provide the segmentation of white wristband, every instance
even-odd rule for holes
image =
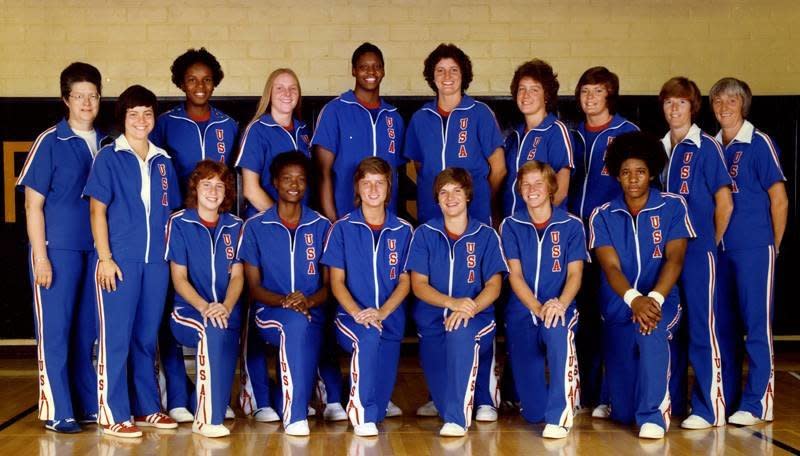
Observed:
[[[659,306],[663,306],[665,300],[664,296],[660,293],[656,291],[650,291],[647,296],[655,300],[659,305]]]
[[[632,288],[628,290],[627,290],[623,296],[623,299],[626,304],[630,307],[631,307],[633,300],[638,297],[642,296],[642,292],[641,294],[637,289]]]

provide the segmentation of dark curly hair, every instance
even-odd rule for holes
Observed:
[[[311,163],[308,157],[298,150],[294,150],[277,154],[270,164],[269,169],[274,185],[283,169],[289,166],[296,165],[303,168],[306,178],[311,177]]]
[[[606,165],[611,176],[618,178],[623,162],[629,159],[637,159],[645,161],[652,179],[660,175],[666,163],[666,155],[664,151],[662,143],[655,137],[647,133],[637,131],[623,134],[615,138],[607,150],[605,161]]]
[[[616,106],[619,96],[619,80],[617,75],[606,68],[602,66],[598,66],[587,69],[581,76],[575,88],[575,97],[580,110],[580,96],[581,88],[585,85],[603,84],[608,92],[606,99],[606,106],[611,114],[616,114]]]
[[[62,99],[67,100],[71,92],[72,85],[79,82],[88,82],[94,84],[99,95],[101,95],[102,89],[102,77],[98,69],[92,65],[82,62],[73,62],[64,69],[60,75],[60,90]]]
[[[115,105],[115,121],[118,131],[124,134],[125,130],[125,120],[128,110],[141,106],[152,108],[154,114],[157,113],[157,99],[154,93],[148,89],[140,85],[132,85],[120,94]]]
[[[372,53],[376,55],[380,60],[382,65],[384,65],[384,58],[381,50],[375,45],[369,42],[364,42],[355,49],[352,55],[351,60],[351,64],[352,68],[356,68],[357,63],[359,58],[363,55],[368,53]]]
[[[452,43],[448,44],[442,43],[428,55],[424,62],[424,67],[423,74],[425,79],[434,92],[438,94],[434,79],[435,67],[442,59],[451,58],[458,64],[462,75],[461,90],[462,93],[466,91],[473,79],[473,73],[471,60],[463,51]]]
[[[230,211],[236,198],[236,191],[234,175],[228,167],[223,163],[208,159],[199,162],[190,175],[187,186],[187,194],[184,205],[188,208],[197,208],[197,186],[201,180],[217,177],[222,181],[225,186],[225,195],[221,204],[218,209],[219,213]]]
[[[557,78],[558,76],[547,62],[539,59],[534,59],[520,65],[515,72],[510,87],[512,98],[516,99],[520,81],[524,78],[528,77],[541,84],[544,90],[546,110],[549,114],[557,110],[558,92],[560,86]]]
[[[219,85],[225,75],[220,64],[214,55],[209,52],[202,46],[199,50],[195,49],[189,49],[183,54],[177,57],[174,61],[171,67],[171,81],[180,89],[182,89],[185,74],[189,67],[197,63],[203,64],[211,70],[212,74],[213,83],[215,87]]]

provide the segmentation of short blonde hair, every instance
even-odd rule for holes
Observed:
[[[558,189],[558,184],[556,178],[556,174],[553,168],[548,164],[536,160],[532,160],[524,164],[518,171],[515,187],[515,191],[519,194],[521,191],[521,181],[524,176],[530,173],[537,171],[541,173],[547,185],[549,198],[552,203],[553,198]]]

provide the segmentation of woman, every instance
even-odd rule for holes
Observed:
[[[236,249],[243,220],[228,213],[235,200],[235,179],[232,172],[223,164],[210,160],[202,160],[190,176],[187,187],[186,208],[172,215],[167,230],[167,258],[170,262],[172,282],[176,293],[170,324],[173,335],[181,345],[196,348],[195,410],[193,432],[209,437],[227,436],[231,433],[223,424],[230,396],[237,356],[241,313],[238,303],[244,283],[243,267],[236,259]]]
[[[746,82],[733,78],[723,78],[711,88],[709,97],[717,120],[721,128],[715,139],[722,144],[728,172],[733,179],[733,197],[734,207],[728,228],[723,237],[719,254],[720,296],[719,330],[725,398],[728,409],[737,411],[727,420],[736,425],[750,425],[773,420],[774,388],[774,366],[772,344],[772,327],[775,259],[780,249],[787,222],[788,200],[784,183],[786,179],[780,166],[780,151],[769,136],[758,130],[746,119],[752,102],[752,94]],[[743,393],[741,387],[742,332],[747,335],[745,346],[750,366],[747,380]]]
[[[438,411],[442,411],[445,423],[439,433],[443,436],[463,436],[471,423],[476,379],[483,358],[481,352],[491,355],[495,328],[493,304],[500,294],[503,274],[508,271],[497,233],[490,227],[469,216],[467,207],[473,195],[472,179],[468,171],[462,168],[448,168],[437,176],[433,185],[442,216],[420,226],[414,233],[406,267],[411,273],[412,290],[419,301],[415,307],[414,315],[420,338],[420,358],[430,393]]]
[[[694,122],[701,107],[700,91],[694,82],[684,77],[676,77],[667,81],[661,88],[659,99],[670,131],[661,139],[669,161],[663,179],[665,191],[682,195],[686,200],[690,217],[698,235],[688,242],[684,267],[680,280],[681,302],[686,305],[688,324],[688,357],[695,374],[695,385],[692,389],[691,404],[692,413],[681,423],[681,427],[689,429],[704,429],[725,424],[725,407],[716,327],[717,301],[716,291],[717,247],[727,228],[733,206],[730,186],[731,182],[719,144],[710,136],[702,132]],[[671,387],[673,402],[673,414],[681,415],[685,409],[686,361],[687,346],[673,337],[673,347],[681,352],[673,352],[673,381]]]
[[[505,146],[508,174],[505,187],[503,204],[505,217],[510,216],[516,213],[518,209],[525,207],[525,202],[519,198],[516,192],[519,168],[529,161],[535,160],[549,165],[556,171],[557,191],[554,195],[553,206],[565,209],[571,171],[574,167],[572,138],[566,126],[556,118],[559,83],[556,75],[549,63],[535,59],[524,63],[516,69],[511,84],[511,94],[525,119],[506,139]]]
[[[355,49],[351,57],[352,75],[355,79],[355,87],[328,103],[319,114],[312,142],[320,172],[320,202],[324,215],[334,221],[355,209],[353,205],[354,197],[351,177],[361,160],[368,156],[379,157],[387,161],[395,172],[388,209],[396,213],[397,203],[397,170],[406,162],[402,154],[405,129],[403,119],[395,107],[385,102],[380,95],[380,86],[385,74],[385,66],[382,52],[377,46],[367,42]]]
[[[623,195],[595,209],[590,219],[589,248],[593,249],[603,272],[600,290],[601,312],[604,323],[604,343],[606,375],[610,399],[610,418],[623,423],[635,422],[639,427],[639,438],[660,439],[668,429],[670,404],[668,387],[670,366],[669,341],[672,329],[680,320],[680,307],[676,284],[680,275],[688,238],[696,237],[689,218],[685,200],[678,195],[659,192],[649,187],[663,169],[665,157],[659,141],[642,133],[633,132],[617,137],[608,150],[606,161],[609,174],[619,181]]]
[[[104,137],[93,125],[99,111],[102,82],[100,72],[93,66],[79,61],[66,67],[60,75],[61,97],[67,109],[67,117],[41,134],[33,144],[16,185],[25,192],[27,232],[30,244],[30,266],[33,291],[39,373],[39,419],[45,421],[45,428],[57,432],[72,433],[81,431],[79,424],[97,422],[96,375],[92,362],[96,320],[90,269],[90,255],[93,248],[90,226],[88,202],[81,197],[95,155]]]
[[[501,225],[503,248],[509,264],[509,281],[513,291],[505,311],[505,318],[510,355],[514,366],[513,374],[516,388],[520,397],[522,417],[531,422],[547,422],[542,435],[546,438],[565,438],[572,426],[574,409],[579,403],[578,393],[579,385],[574,340],[574,332],[579,319],[574,300],[580,287],[584,260],[588,260],[584,230],[580,219],[553,205],[558,184],[556,174],[550,166],[535,160],[527,163],[519,169],[515,191],[525,203],[515,214],[505,219]],[[549,387],[545,379],[545,359],[551,372]]]
[[[584,116],[575,133],[575,174],[572,179],[568,203],[569,211],[581,218],[584,224],[588,224],[588,219],[594,208],[621,195],[619,184],[608,172],[606,161],[607,147],[618,136],[627,132],[638,131],[638,127],[618,114],[617,107],[619,100],[619,80],[616,74],[603,67],[591,67],[582,74],[575,88],[575,97]],[[577,301],[581,319],[581,325],[576,338],[582,382],[582,404],[595,408],[592,417],[605,418],[609,416],[608,399],[602,372],[601,322],[597,298],[594,292],[600,285],[600,269],[589,263],[584,273],[583,293],[579,294]]]
[[[185,102],[162,114],[157,119],[155,128],[149,137],[154,144],[166,150],[172,158],[178,177],[182,196],[186,194],[188,180],[197,163],[206,159],[230,164],[239,127],[232,118],[212,106],[209,101],[215,89],[225,76],[216,57],[204,48],[190,49],[175,59],[171,67],[172,81],[185,95]],[[189,383],[187,379],[182,348],[175,340],[169,327],[170,318],[165,316],[159,334],[159,352],[166,384],[166,407],[170,416],[178,422],[192,422],[194,418],[189,409]],[[227,412],[227,418],[234,418],[233,411],[229,408]]]
[[[499,205],[493,204],[500,190],[506,171],[503,149],[503,138],[493,113],[488,106],[471,98],[465,93],[473,78],[471,59],[454,44],[441,44],[425,58],[423,75],[436,96],[434,100],[426,104],[412,116],[406,137],[405,157],[414,161],[417,168],[417,202],[419,223],[424,223],[439,215],[435,205],[437,195],[430,193],[436,176],[446,168],[457,167],[465,168],[470,173],[475,186],[475,199],[470,206],[470,215],[480,222],[489,224],[493,214],[499,223],[499,210],[492,214],[493,208],[498,209]]]
[[[153,427],[165,429],[177,427],[177,423],[161,411],[159,392],[154,370],[158,330],[164,308],[169,277],[168,265],[164,259],[166,244],[163,234],[171,212],[180,205],[177,177],[169,155],[147,139],[155,124],[156,96],[150,91],[138,84],[128,88],[119,96],[115,111],[115,119],[122,134],[110,145],[103,148],[96,157],[83,194],[90,198],[91,225],[97,257],[95,278],[96,298],[99,318],[98,379],[98,421],[106,434],[122,437],[138,437],[142,434],[137,426]]]
[[[247,213],[248,217],[271,208],[277,200],[277,192],[272,183],[269,167],[274,157],[283,152],[297,150],[310,157],[309,150],[310,129],[305,122],[301,121],[301,87],[296,74],[289,68],[280,68],[273,71],[269,76],[254,116],[243,135],[240,147],[241,152],[236,162],[236,167],[241,169],[243,182],[243,193],[248,202]],[[308,201],[307,195],[304,204]]]
[[[335,223],[327,240],[322,262],[330,268],[332,292],[340,305],[336,320],[338,342],[343,349],[352,353],[350,378],[351,384],[347,413],[357,436],[374,436],[378,434],[376,423],[381,422],[385,416],[395,382],[405,324],[405,311],[403,303],[410,290],[409,277],[403,268],[412,234],[412,226],[387,209],[391,192],[392,168],[384,159],[369,156],[360,163],[353,178],[357,209]]]
[[[283,390],[276,403],[278,410],[283,410],[283,423],[286,434],[300,436],[309,434],[307,419],[308,409],[325,316],[323,306],[328,297],[328,271],[320,263],[324,240],[331,223],[318,213],[303,205],[310,162],[302,152],[292,151],[277,155],[269,168],[278,197],[277,205],[251,218],[246,222],[240,245],[239,257],[245,262],[245,274],[250,295],[254,301],[254,319],[260,335],[264,341],[279,348],[279,382]]]

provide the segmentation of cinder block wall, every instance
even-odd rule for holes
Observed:
[[[80,60],[95,64],[105,76],[105,95],[115,96],[132,83],[142,83],[163,97],[182,94],[169,81],[169,66],[175,57],[189,47],[205,46],[221,60],[226,76],[216,95],[259,95],[267,74],[278,66],[290,66],[299,74],[305,95],[335,95],[352,86],[348,60],[354,47],[367,39],[382,47],[388,69],[383,92],[392,95],[422,95],[431,94],[421,75],[423,58],[441,41],[458,43],[473,59],[475,78],[469,92],[474,95],[506,95],[514,68],[527,58],[538,57],[549,61],[559,73],[563,94],[570,94],[582,70],[602,63],[620,75],[623,94],[655,94],[666,78],[683,73],[696,81],[704,92],[721,76],[732,75],[748,80],[756,94],[800,94],[800,6],[796,0],[463,0],[458,2],[437,0],[331,0],[287,1],[197,0],[186,2],[114,0],[0,0],[0,97],[58,96],[58,72],[71,61]]]

